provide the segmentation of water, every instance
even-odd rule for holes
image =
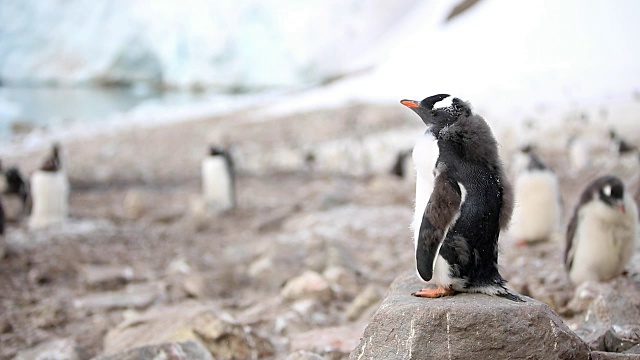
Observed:
[[[71,88],[47,87],[0,87],[0,141],[10,140],[14,134],[11,128],[41,128],[50,129],[62,127],[76,123],[99,122],[104,121],[114,114],[128,111],[145,102],[153,101],[166,105],[183,104],[200,101],[207,94],[198,94],[190,92],[162,92],[154,89],[81,87]]]

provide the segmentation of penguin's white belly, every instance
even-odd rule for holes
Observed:
[[[580,210],[581,217],[573,242],[575,248],[571,270],[569,274],[571,280],[576,284],[591,280],[596,281],[607,281],[621,274],[631,257],[635,246],[637,234],[637,208],[628,197],[625,197],[626,212],[625,216],[619,216],[620,213],[598,201],[590,203]]]
[[[203,193],[206,204],[215,209],[221,209],[223,210],[232,208],[235,204],[232,175],[223,156],[218,157],[212,157],[204,159],[201,164]]]
[[[69,186],[65,172],[54,172],[36,171],[31,178],[31,187],[33,202],[32,213],[29,222],[29,226],[33,228],[38,228],[60,223],[64,222],[68,214],[68,208]]]
[[[421,223],[423,216],[434,186],[434,176],[433,171],[439,155],[439,151],[436,139],[430,134],[423,134],[417,140],[412,155],[413,160],[416,172],[416,191],[414,213],[413,221],[411,225],[414,235],[414,246],[417,251],[417,241]]]
[[[509,230],[512,236],[517,240],[533,241],[547,239],[557,230],[561,213],[561,209],[559,199],[559,188],[557,178],[551,171],[535,171],[524,173],[518,176],[515,183],[515,207],[511,224]]]
[[[433,275],[432,279],[430,282],[437,285],[441,285],[448,288],[453,286],[457,281],[450,277],[450,264],[440,255],[438,255],[435,260]]]

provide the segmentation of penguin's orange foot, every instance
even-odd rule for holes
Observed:
[[[423,289],[419,291],[412,293],[411,295],[418,297],[435,298],[454,295],[456,291],[439,285],[437,288],[433,289]]]

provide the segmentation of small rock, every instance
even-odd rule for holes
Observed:
[[[368,308],[375,304],[379,301],[381,297],[377,290],[372,286],[367,286],[353,301],[346,310],[345,313],[346,318],[350,321],[354,321],[358,319]]]
[[[198,342],[192,341],[187,341],[183,342],[174,342],[140,347],[127,350],[111,355],[105,355],[94,358],[93,360],[128,360],[151,359],[191,360],[213,360],[213,358],[205,346]]]
[[[589,359],[594,360],[638,360],[638,356],[633,354],[622,354],[607,352],[595,351],[591,351]]]
[[[604,344],[607,351],[620,353],[632,348],[640,343],[640,325],[632,325],[620,326],[614,325],[611,330],[606,332],[604,339]]]
[[[173,260],[169,263],[167,274],[171,275],[182,274],[189,274],[191,271],[191,267],[185,258],[177,258]]]
[[[134,278],[134,270],[128,266],[115,266],[83,265],[80,270],[80,274],[86,285],[91,288],[105,289],[114,289],[123,285],[130,281]]]
[[[312,271],[306,271],[301,275],[290,280],[286,284],[281,293],[282,298],[286,300],[293,301],[308,298],[319,299],[320,301],[327,302],[331,300],[332,296],[332,292],[331,287],[327,281],[319,273]]]
[[[595,297],[584,317],[584,326],[590,327],[632,324],[640,324],[640,293],[635,285],[628,279],[620,279],[620,283],[615,286],[616,290],[602,293]]]
[[[217,316],[210,307],[196,302],[190,301],[168,307],[155,307],[146,312],[129,318],[115,328],[108,332],[104,341],[104,351],[110,354],[132,348],[167,342],[184,341],[189,340],[202,343],[216,359],[239,359],[260,358],[271,355],[273,351],[273,347],[270,342],[255,334],[250,327],[232,323]]]
[[[335,293],[339,294],[343,294],[349,296],[355,296],[358,292],[358,284],[356,275],[351,271],[341,266],[329,266],[323,273],[323,277],[330,282]]]
[[[75,341],[68,339],[54,339],[42,343],[30,349],[18,353],[14,359],[15,360],[78,360],[79,358],[76,349],[76,345]]]
[[[123,201],[123,209],[125,217],[132,219],[139,219],[148,213],[152,203],[153,203],[149,198],[149,196],[142,191],[136,189],[132,189],[127,192]]]
[[[324,360],[324,357],[312,352],[301,350],[290,354],[290,355],[285,358],[285,360]]]
[[[99,309],[103,310],[133,308],[145,308],[152,304],[160,295],[162,291],[157,285],[151,284],[129,286],[121,291],[113,291],[97,293],[92,293],[74,300],[74,307],[90,310],[95,310]]]
[[[600,295],[614,291],[612,285],[608,283],[604,283],[588,281],[581,284],[575,289],[574,296],[567,305],[567,308],[571,313],[576,314],[581,313],[588,310],[594,299]]]

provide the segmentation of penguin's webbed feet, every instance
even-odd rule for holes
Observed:
[[[434,289],[432,288],[423,289],[419,291],[415,292],[411,294],[412,296],[430,298],[437,298],[445,296],[450,296],[455,294],[456,292],[455,290],[438,285],[438,287]]]

